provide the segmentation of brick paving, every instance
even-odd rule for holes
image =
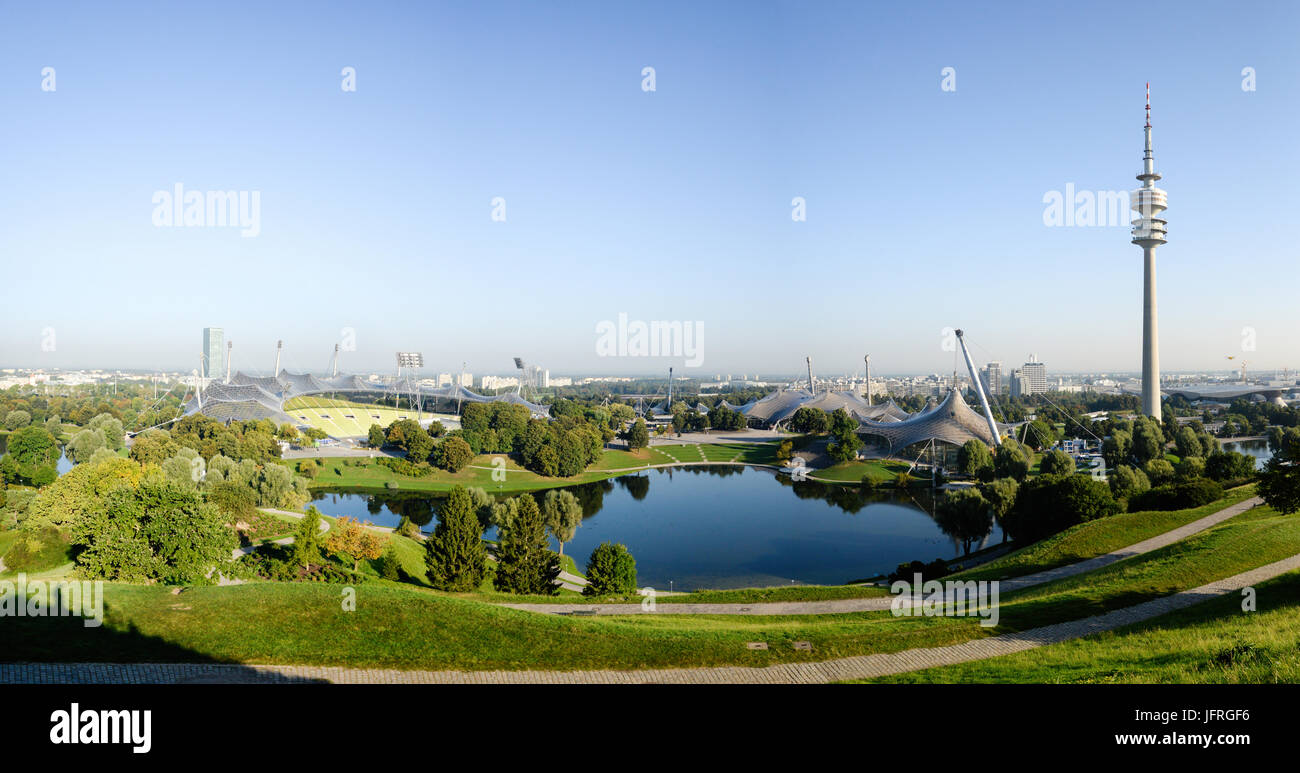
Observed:
[[[1295,556],[1192,589],[1093,617],[941,647],[908,650],[896,653],[866,655],[813,663],[787,663],[758,668],[738,666],[679,669],[555,671],[409,671],[390,669],[359,669],[339,667],[184,664],[26,663],[0,664],[0,683],[127,683],[156,684],[241,683],[305,683],[316,682],[382,684],[623,684],[646,683],[698,684],[714,683],[781,684],[809,684],[868,678],[1007,655],[1129,625],[1241,590],[1286,572],[1300,570],[1300,553]]]

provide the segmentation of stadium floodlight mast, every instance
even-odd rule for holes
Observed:
[[[394,384],[395,402],[395,409],[399,409],[401,375],[403,368],[408,369],[408,379],[410,371],[416,370],[424,367],[424,361],[422,353],[416,352],[396,352],[397,370],[397,378]],[[420,412],[422,406],[417,406],[417,416]],[[412,403],[416,402],[412,399]]]
[[[516,394],[524,399],[528,399],[528,394],[525,390],[525,386],[531,388],[534,400],[538,399],[537,387],[539,387],[540,383],[535,384],[531,382],[535,379],[539,379],[537,366],[532,366],[532,374],[529,373],[530,366],[520,357],[513,357],[514,363],[519,372]]]

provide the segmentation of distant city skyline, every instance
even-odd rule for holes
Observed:
[[[1297,368],[1295,233],[1300,56],[1293,39],[1300,7],[1281,3],[1211,7],[1180,15],[1176,3],[1143,6],[1161,25],[1159,40],[1131,20],[1132,5],[1108,2],[1081,18],[1075,9],[938,3],[919,9],[849,3],[667,3],[654,11],[595,3],[410,6],[363,18],[344,5],[272,6],[238,2],[217,7],[76,6],[66,11],[80,21],[53,34],[44,25],[55,6],[13,6],[0,33],[0,169],[5,303],[0,304],[0,367],[189,370],[199,367],[202,328],[222,328],[234,369],[270,373],[277,339],[285,341],[283,368],[324,373],[340,340],[342,372],[389,372],[395,351],[422,351],[431,369],[510,375],[515,355],[560,374],[651,375],[668,369],[707,380],[717,373],[799,372],[806,355],[820,374],[859,373],[869,352],[874,375],[952,372],[957,355],[944,347],[944,328],[964,327],[979,366],[999,360],[1006,375],[1035,352],[1051,372],[1140,372],[1142,266],[1124,222],[1051,227],[1044,212],[1053,193],[1131,192],[1143,142],[1143,86],[1148,80],[1174,237],[1160,251],[1160,367],[1167,373]],[[600,325],[621,318],[699,324],[700,357],[599,357]],[[159,202],[178,188],[185,193],[239,192],[232,214],[258,205],[256,227],[182,227]]]

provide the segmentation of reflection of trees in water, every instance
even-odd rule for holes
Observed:
[[[615,489],[614,483],[607,479],[594,482],[565,487],[562,489],[569,491],[574,495],[581,506],[584,519],[591,517],[602,509],[605,495]],[[532,494],[540,506],[546,493],[545,491],[532,492]]]
[[[436,505],[442,500],[427,495],[409,494],[398,494],[386,495],[373,494],[365,496],[365,508],[370,515],[379,515],[385,507],[399,518],[405,516],[418,526],[424,527],[433,521]]]
[[[745,468],[740,465],[698,465],[675,468],[679,470],[696,474],[707,474],[722,477],[741,474]]]
[[[807,500],[821,500],[850,514],[856,514],[871,504],[892,504],[915,507],[933,518],[933,501],[929,490],[915,491],[906,490],[894,492],[886,490],[867,494],[855,485],[830,484],[811,480],[796,481],[785,475],[774,475],[775,480],[781,485],[792,489],[796,497]]]
[[[641,501],[645,499],[648,493],[650,483],[650,479],[648,475],[625,475],[614,479],[617,484],[626,490],[634,500]]]

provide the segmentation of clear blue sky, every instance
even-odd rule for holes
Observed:
[[[0,26],[0,282],[0,366],[192,368],[204,325],[221,326],[235,343],[235,366],[268,372],[278,337],[290,368],[322,370],[342,327],[355,329],[357,352],[346,355],[344,369],[390,369],[394,349],[423,350],[430,369],[509,373],[514,354],[564,372],[656,372],[683,359],[597,358],[595,325],[618,317],[703,321],[704,365],[693,373],[796,372],[810,353],[821,373],[853,372],[870,351],[876,372],[950,371],[954,355],[940,349],[940,328],[965,326],[978,358],[1020,363],[1033,351],[1053,370],[1140,369],[1141,254],[1124,227],[1045,228],[1046,191],[1132,189],[1141,164],[1144,82],[1151,80],[1157,167],[1169,196],[1169,243],[1158,252],[1163,368],[1223,368],[1248,325],[1258,332],[1251,368],[1298,366],[1296,225],[1300,87],[1300,5],[1272,4],[812,3],[9,3]],[[261,235],[243,239],[234,228],[154,228],[152,195],[180,182],[189,190],[260,190]],[[790,220],[792,197],[807,199],[807,223]],[[357,68],[356,93],[340,90],[342,67]],[[491,199],[506,198],[507,223],[491,222]],[[57,91],[41,91],[41,68],[55,67]],[[942,68],[956,68],[956,92],[941,91]],[[1256,68],[1257,91],[1242,91],[1242,68]],[[656,68],[656,92],[641,91],[644,66]],[[55,351],[41,351],[44,329],[54,328]]]

